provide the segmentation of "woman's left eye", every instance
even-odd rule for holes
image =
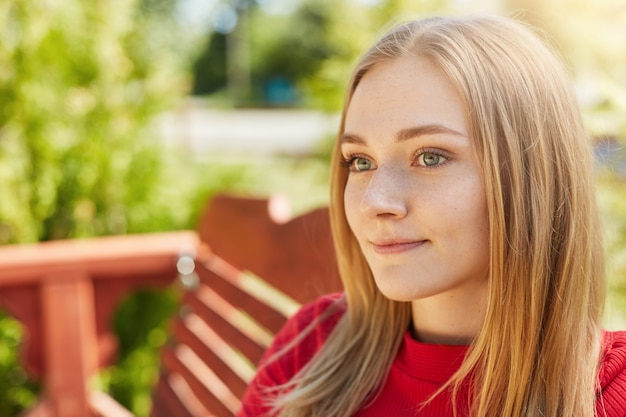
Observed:
[[[423,152],[418,155],[417,160],[419,165],[427,167],[433,167],[441,164],[448,160],[444,156],[438,153],[434,152]]]
[[[355,157],[352,162],[352,165],[355,171],[366,171],[371,169],[372,167],[372,162],[368,159],[361,157]]]

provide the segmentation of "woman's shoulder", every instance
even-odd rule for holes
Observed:
[[[347,309],[344,294],[332,294],[321,297],[314,301],[301,307],[285,324],[277,334],[258,365],[257,372],[247,389],[243,399],[241,409],[236,416],[250,416],[269,415],[273,396],[277,393],[276,388],[284,387],[310,360],[323,344]]]
[[[345,312],[346,306],[344,293],[334,293],[321,296],[315,300],[302,306],[289,320],[289,322],[293,322],[301,326],[307,326],[316,320],[324,320],[328,316],[332,316],[341,315]]]
[[[308,362],[324,343],[346,310],[345,297],[343,293],[337,293],[322,296],[315,300],[300,307],[298,311],[288,319],[281,329],[275,336],[272,342],[265,352],[259,364],[259,368],[269,364],[276,366],[291,368],[291,373],[295,373]]]
[[[615,416],[626,417],[626,331],[622,331],[612,332],[608,331],[604,333],[603,342],[603,353],[599,373],[600,387],[601,397],[599,401],[607,416]]]
[[[270,350],[274,351],[279,350],[286,345],[292,343],[300,335],[306,332],[306,344],[316,347],[322,344],[326,339],[346,310],[345,297],[343,293],[335,293],[322,296],[311,302],[302,306],[286,323],[276,336],[273,345]]]

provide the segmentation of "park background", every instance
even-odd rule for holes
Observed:
[[[598,195],[602,210],[610,284],[606,323],[608,328],[626,328],[626,53],[626,3],[613,0],[101,0],[93,2],[76,0],[0,0],[0,245],[71,238],[188,229],[194,229],[199,214],[212,195],[221,192],[260,196],[280,193],[289,197],[295,214],[326,204],[329,151],[349,74],[357,57],[391,22],[412,17],[439,14],[495,13],[513,16],[529,22],[547,35],[570,71],[598,159]],[[140,291],[124,301],[116,315],[115,328],[120,338],[120,359],[94,382],[138,416],[148,416],[151,388],[158,373],[158,349],[167,340],[167,320],[177,309],[175,292]],[[14,416],[33,404],[40,386],[29,379],[16,358],[23,332],[18,323],[4,314],[0,318],[0,416]]]

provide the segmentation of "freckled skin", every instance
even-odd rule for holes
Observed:
[[[466,343],[478,330],[484,317],[487,289],[489,228],[485,193],[481,168],[475,158],[466,122],[466,113],[459,95],[442,73],[425,58],[404,57],[378,64],[366,74],[353,95],[347,113],[341,150],[350,172],[344,195],[346,216],[372,271],[380,291],[391,299],[411,302],[416,335],[423,341],[437,343]]]

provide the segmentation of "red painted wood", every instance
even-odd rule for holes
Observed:
[[[237,397],[242,397],[249,381],[245,381],[230,368],[209,345],[205,344],[197,334],[191,329],[185,326],[183,321],[177,321],[174,331],[178,342],[187,346],[192,349],[197,356],[204,362]],[[232,354],[237,355],[236,350]]]
[[[173,232],[148,235],[122,236],[77,240],[60,241],[0,247],[0,307],[21,322],[25,329],[22,354],[24,365],[31,376],[42,379],[44,383],[44,399],[25,416],[88,417],[96,415],[88,382],[101,366],[111,362],[115,355],[117,343],[110,329],[111,316],[120,298],[141,287],[169,285],[177,276],[176,261],[181,254],[194,252],[200,243],[195,232]]]
[[[26,334],[21,353],[25,367],[31,376],[37,378],[44,374],[41,312],[40,287],[47,276],[71,274],[80,272],[91,276],[96,296],[95,301],[99,364],[103,366],[111,364],[115,356],[116,340],[110,328],[111,317],[120,299],[136,288],[169,285],[177,275],[175,264],[180,253],[194,250],[199,243],[195,232],[172,232],[145,235],[108,237],[89,239],[45,242],[39,244],[17,245],[0,247],[0,307],[24,325]]]
[[[184,363],[180,353],[170,349],[166,349],[163,356],[163,363],[176,374],[181,376],[190,389],[189,393],[201,403],[204,408],[212,415],[220,417],[232,417],[238,404],[230,404],[222,398],[212,389],[210,389],[210,381],[206,378],[201,378],[197,373],[197,369]],[[178,416],[175,412],[171,417]]]
[[[259,361],[266,347],[259,344],[230,323],[226,318],[219,314],[208,304],[191,293],[186,293],[183,298],[183,303],[202,319],[223,339],[231,345],[236,347],[238,351],[255,364]]]
[[[239,279],[241,272],[233,268],[208,269],[215,266],[217,260],[213,259],[208,265],[202,264],[197,265],[196,271],[202,283],[209,287],[227,301],[252,317],[262,326],[273,333],[278,332],[285,322],[287,318],[281,312],[250,294],[239,286]]]
[[[150,417],[168,417],[172,416],[181,417],[192,417],[209,416],[208,412],[201,406],[184,381],[179,375],[173,375],[167,376],[163,375],[159,380],[155,389],[153,398],[153,402]]]
[[[330,230],[329,214],[326,208],[317,209],[289,221],[283,224],[273,219],[270,213],[274,204],[273,200],[242,198],[221,195],[213,198],[200,223],[199,231],[202,241],[208,245],[214,253],[239,269],[251,271],[299,302],[304,303],[326,293],[340,291],[342,287],[338,274]]]
[[[94,413],[94,417],[133,417],[133,414],[127,410],[107,394],[99,391],[95,391],[90,394],[89,400],[91,411]]]
[[[88,382],[97,370],[97,348],[93,286],[89,275],[77,272],[60,275],[49,275],[44,278],[41,286],[43,335],[45,350],[44,356],[46,367],[45,390],[54,410],[55,415],[66,417],[84,417],[90,415]]]
[[[86,271],[95,279],[116,279],[132,277],[162,276],[164,272],[173,271],[172,257],[176,257],[182,252],[194,252],[197,248],[198,241],[194,232],[171,232],[140,235],[113,236],[87,239],[52,241],[35,244],[15,245],[0,247],[0,286],[36,283],[41,282],[42,276],[59,273],[65,273],[71,270]]]

